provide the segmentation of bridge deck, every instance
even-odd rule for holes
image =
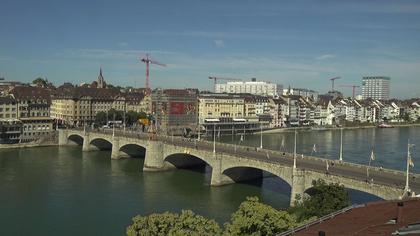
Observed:
[[[329,167],[328,174],[344,177],[361,181],[368,181],[366,172],[367,166],[363,165],[346,162],[342,162],[315,157],[302,157],[298,154],[297,161],[297,168],[309,170],[321,173],[326,173],[326,161],[329,161]],[[265,149],[261,149],[253,147],[228,144],[220,143],[216,143],[216,152],[249,159],[262,160],[266,162],[289,166],[293,166],[293,154]],[[369,167],[369,179],[373,179],[374,183],[404,189],[406,179],[405,172],[389,169],[385,169],[374,167]],[[177,137],[159,135],[154,138],[165,143],[183,147],[187,149],[198,149],[213,152],[213,143],[208,141],[202,140],[198,141],[196,140]],[[145,133],[141,133],[128,131],[115,131],[115,136],[123,137],[127,137],[145,140],[149,140],[149,135]],[[420,174],[410,174],[410,189],[417,193],[420,192]],[[89,133],[107,134],[112,135],[112,131],[109,130],[105,131],[94,131]]]

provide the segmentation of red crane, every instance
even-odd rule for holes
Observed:
[[[149,78],[149,73],[150,75],[149,68],[150,66],[148,65],[153,64],[158,65],[164,67],[166,67],[166,64],[158,63],[160,62],[154,61],[152,60],[149,54],[146,54],[142,59],[141,57],[140,61],[146,64],[146,81],[145,86],[148,91],[150,89],[149,84],[150,79]]]
[[[216,92],[216,85],[218,80],[234,81],[242,81],[242,79],[232,78],[219,77],[209,76],[210,81],[211,80],[214,80],[214,92]]]
[[[340,87],[351,87],[352,89],[352,98],[354,99],[355,98],[355,94],[356,88],[358,88],[361,86],[353,85],[340,85]]]
[[[333,77],[335,78],[330,78],[330,79],[332,82],[332,91],[334,91],[334,81],[338,79],[341,79],[341,77]]]

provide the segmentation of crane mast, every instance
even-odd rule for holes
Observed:
[[[140,59],[140,61],[146,64],[146,79],[145,86],[147,91],[151,90],[150,89],[150,64],[153,64],[158,65],[164,67],[166,67],[166,64],[158,63],[160,62],[154,61],[152,60],[149,54],[146,54],[145,56]]]

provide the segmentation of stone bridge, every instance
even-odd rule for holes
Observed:
[[[365,192],[379,197],[388,200],[401,198],[404,193],[404,173],[397,171],[374,168],[370,169],[371,176],[375,178],[375,182],[366,181],[366,167],[359,165],[347,163],[337,163],[331,166],[327,174],[325,159],[310,157],[304,159],[298,158],[297,164],[294,168],[292,155],[262,149],[258,150],[248,147],[217,143],[214,147],[212,142],[204,141],[188,141],[184,139],[165,136],[160,136],[150,139],[146,134],[130,133],[121,133],[88,132],[77,130],[59,130],[59,145],[70,145],[77,141],[83,145],[82,151],[92,151],[100,149],[99,143],[105,144],[111,151],[111,159],[117,159],[128,156],[124,148],[130,145],[134,145],[145,151],[145,158],[143,171],[160,171],[206,163],[211,169],[211,186],[219,186],[252,179],[261,178],[266,173],[279,177],[290,186],[291,192],[290,205],[294,204],[297,194],[303,196],[312,186],[314,180],[322,179],[327,183],[338,183],[347,188]],[[420,183],[414,181],[415,190],[420,189]],[[416,177],[415,181],[420,179]]]

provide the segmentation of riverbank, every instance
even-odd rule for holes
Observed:
[[[310,131],[320,131],[318,130],[312,130],[311,127],[292,127],[288,128],[280,128],[268,129],[261,131],[264,133],[274,133],[293,132],[296,128],[297,130]],[[321,131],[332,130],[338,130],[342,128],[345,129],[365,129],[378,128],[378,126],[376,125],[371,125],[367,126],[355,126],[335,127],[325,127],[325,129]],[[413,127],[420,126],[420,123],[412,123],[408,124],[390,124],[394,127]]]
[[[26,143],[8,144],[0,144],[0,149],[10,149],[25,148],[42,147],[54,146],[58,146],[58,142],[53,142],[49,141],[47,142],[32,142]]]

